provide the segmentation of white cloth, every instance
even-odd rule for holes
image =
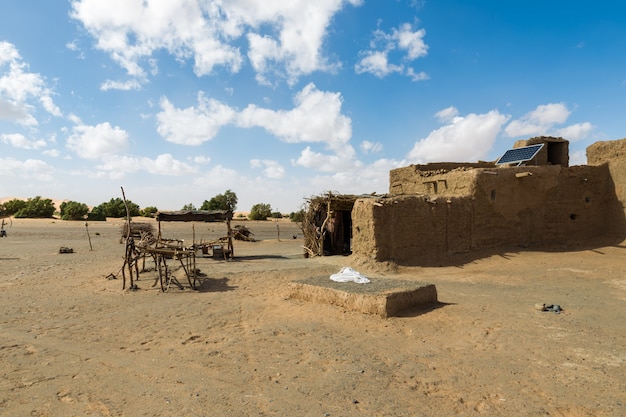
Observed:
[[[343,267],[339,273],[333,274],[330,277],[330,279],[336,282],[353,282],[361,284],[365,283],[369,283],[371,281],[367,277],[361,274],[353,269],[349,267]]]

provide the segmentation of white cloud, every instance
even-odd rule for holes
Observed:
[[[264,173],[265,177],[273,179],[279,179],[284,177],[285,170],[283,166],[279,162],[271,160],[265,160],[253,159],[249,162],[252,168],[262,168]]]
[[[179,176],[193,174],[197,172],[196,168],[183,162],[177,160],[170,154],[162,154],[153,159],[142,157],[118,156],[104,158],[104,162],[97,166],[97,170],[109,172],[119,179],[124,174],[139,172],[144,171],[154,175],[175,176]]]
[[[412,81],[422,81],[427,80],[430,78],[428,74],[427,73],[422,71],[418,73],[416,73],[414,69],[410,67],[406,69],[406,75],[410,77]]]
[[[323,92],[319,90],[311,83],[304,87],[296,96],[294,100],[296,106],[292,110],[282,111],[277,111],[261,108],[251,105],[244,109],[238,116],[237,125],[241,127],[262,127],[286,143],[316,142],[325,143],[328,148],[336,151],[344,148],[352,136],[351,119],[341,114],[342,100],[340,93]]]
[[[554,135],[561,137],[573,142],[589,137],[590,133],[593,131],[594,127],[591,123],[587,122],[570,125],[556,130]]]
[[[370,43],[370,49],[359,53],[362,57],[355,66],[355,70],[357,74],[370,73],[380,78],[383,78],[393,73],[401,73],[407,75],[414,81],[420,81],[428,79],[428,75],[424,72],[415,73],[414,68],[405,66],[404,62],[410,62],[427,55],[428,51],[428,46],[424,43],[425,30],[421,29],[413,31],[411,23],[404,23],[397,28],[393,28],[390,34],[378,29],[373,34],[373,39]],[[398,59],[402,61],[401,63],[390,63],[390,54],[398,55],[394,51],[401,51],[402,53]]]
[[[27,126],[37,126],[38,122],[35,116],[38,105],[53,116],[60,117],[62,114],[60,110],[54,103],[52,96],[52,91],[46,84],[45,80],[40,74],[29,72],[28,67],[13,44],[5,41],[0,41],[0,120],[9,120]]]
[[[102,84],[100,88],[102,91],[115,90],[120,90],[124,91],[137,90],[141,88],[140,84],[137,80],[133,79],[134,80],[121,81],[107,80]]]
[[[505,133],[510,137],[528,136],[545,135],[552,126],[564,123],[571,113],[563,103],[549,103],[551,104],[540,105],[534,110],[526,114],[517,120],[513,120],[505,129]]]
[[[157,132],[169,142],[186,145],[199,145],[212,139],[219,131],[221,127],[234,121],[236,114],[234,110],[214,99],[206,98],[201,91],[198,95],[198,106],[184,109],[177,109],[165,98],[161,98],[161,105],[162,111],[158,113],[156,117],[158,123]]]
[[[12,158],[0,158],[0,176],[25,178],[48,182],[54,180],[54,168],[43,161],[40,160],[28,159],[24,161],[20,161]]]
[[[361,142],[360,147],[361,151],[366,154],[372,154],[380,152],[383,148],[383,144],[379,142],[373,142],[365,140]]]
[[[571,113],[564,103],[549,103],[551,104],[540,105],[534,110],[526,114],[517,120],[514,120],[506,127],[505,132],[509,137],[516,137],[525,136],[530,137],[544,135],[559,136],[572,141],[576,141],[588,137],[594,127],[591,123],[587,122],[579,123],[559,128],[555,127],[566,122]]]
[[[56,149],[49,149],[42,151],[43,154],[50,157],[56,158],[60,156],[60,152]]]
[[[357,74],[370,73],[380,78],[383,78],[392,73],[402,73],[405,68],[401,65],[390,64],[388,60],[388,51],[366,51],[362,54],[363,58],[356,64],[355,69]]]
[[[352,171],[342,171],[327,175],[317,175],[311,179],[312,188],[317,192],[330,190],[334,190],[346,194],[367,194],[375,192],[380,193],[387,193],[389,188],[389,170],[408,165],[408,161],[402,160],[380,159],[371,164],[363,165]]]
[[[457,108],[453,106],[449,107],[439,111],[435,115],[439,120],[442,123],[453,121],[455,117],[459,116],[459,112]]]
[[[570,155],[569,160],[569,164],[570,166],[579,165],[585,165],[587,164],[587,160],[586,151],[584,150],[576,150],[578,151],[571,152]]]
[[[428,46],[424,43],[423,39],[426,33],[424,29],[421,29],[413,32],[410,23],[403,23],[399,29],[393,29],[393,39],[396,39],[399,48],[407,51],[407,58],[410,60],[414,60],[427,54],[428,50]]]
[[[240,112],[216,100],[207,98],[202,93],[198,94],[198,106],[181,109],[176,108],[164,97],[161,102],[162,111],[157,115],[159,133],[167,140],[174,143],[189,145],[198,145],[213,138],[223,126],[231,124],[240,128],[248,128],[261,127],[285,143],[321,143],[335,155],[330,155],[314,153],[308,148],[304,150],[297,163],[311,168],[328,169],[334,165],[339,167],[353,166],[357,163],[354,159],[355,151],[349,143],[352,135],[351,119],[341,113],[342,101],[341,94],[320,91],[311,83],[304,87],[294,98],[294,108],[287,110],[273,110],[250,105]],[[320,165],[315,165],[323,159],[327,160]],[[272,171],[272,175],[277,175],[277,171]]]
[[[313,2],[308,0],[270,1],[264,2],[244,0],[234,0],[226,2],[191,0],[111,0],[105,4],[99,0],[73,0],[71,16],[82,23],[86,29],[96,40],[96,48],[106,52],[134,78],[144,82],[146,76],[145,63],[157,50],[165,50],[181,62],[193,59],[195,73],[199,76],[211,74],[216,67],[223,67],[237,73],[243,65],[243,55],[240,49],[242,38],[249,41],[247,54],[259,80],[265,82],[267,73],[274,72],[286,77],[292,83],[301,75],[334,68],[322,55],[322,45],[332,17],[346,4],[359,5],[362,0],[324,0]]]
[[[351,146],[347,146],[335,154],[326,154],[313,151],[310,146],[307,146],[301,153],[299,158],[292,162],[296,165],[325,172],[339,171],[340,172],[353,171],[362,166],[361,162],[355,159],[354,150]]]
[[[236,190],[235,184],[241,185],[247,183],[247,179],[241,175],[240,175],[238,171],[233,169],[227,168],[221,165],[217,165],[203,175],[198,176],[194,176],[193,184],[201,189],[209,187],[216,190],[231,189]]]
[[[46,146],[46,142],[43,140],[31,140],[27,139],[24,135],[15,133],[17,134],[0,134],[0,141],[4,143],[8,144],[16,148],[19,148],[33,150],[39,149]]]
[[[486,157],[502,127],[508,120],[510,116],[500,114],[496,109],[484,114],[470,114],[466,116],[455,116],[444,126],[432,132],[425,138],[419,139],[406,157],[413,163],[440,162],[444,161],[455,162],[472,162]],[[437,113],[437,117],[449,117],[458,114],[455,108],[449,108]]]
[[[202,165],[210,163],[211,159],[212,158],[202,155],[197,155],[193,157],[192,160],[195,164],[200,164]]]
[[[80,157],[88,159],[99,159],[120,153],[126,150],[128,146],[128,134],[123,130],[118,127],[113,127],[107,122],[95,126],[83,125],[74,126],[71,134],[67,140],[66,146]]]

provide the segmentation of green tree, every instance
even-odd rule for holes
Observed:
[[[105,208],[101,205],[93,208],[87,217],[87,220],[92,221],[106,221],[106,215]]]
[[[60,208],[60,215],[62,220],[80,220],[85,218],[89,211],[87,204],[72,201],[61,203]]]
[[[193,203],[188,203],[190,204],[185,204],[182,209],[184,211],[193,211],[197,209]]]
[[[289,216],[291,221],[293,222],[300,223],[303,221],[304,217],[305,214],[303,209],[300,210],[296,212],[291,212]]]
[[[110,217],[119,218],[126,217],[127,214],[123,199],[119,198],[111,198],[110,202],[105,202],[94,208],[91,212],[96,212],[100,214],[104,214],[105,217]],[[126,200],[129,210],[131,216],[138,216],[140,213],[140,207],[136,204],[129,200]]]
[[[156,207],[152,206],[149,206],[142,209],[140,214],[144,217],[154,217],[158,210]]]
[[[0,210],[4,212],[4,215],[10,216],[15,214],[16,213],[27,206],[27,201],[19,199],[12,199],[2,204],[2,210]]]
[[[249,216],[249,220],[265,220],[272,215],[272,210],[270,204],[260,203],[252,206]]]
[[[52,217],[56,209],[51,199],[43,199],[39,196],[27,200],[27,205],[15,213],[15,218],[48,218]]]
[[[202,204],[200,208],[202,210],[207,210],[211,211],[218,210],[223,210],[230,211],[234,212],[236,208],[238,200],[236,193],[235,193],[229,189],[222,194],[219,194],[213,197],[209,201],[205,200]]]

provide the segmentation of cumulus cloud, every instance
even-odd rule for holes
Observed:
[[[585,165],[587,164],[587,160],[586,151],[584,150],[576,150],[578,151],[571,152],[570,155],[569,160],[569,164],[570,166],[579,165]]]
[[[128,133],[118,127],[113,127],[107,122],[93,126],[87,125],[82,125],[74,126],[71,134],[67,140],[66,146],[82,158],[89,159],[100,159],[123,152],[128,148]]]
[[[458,116],[458,109],[450,107],[437,113],[440,120],[447,120],[447,124],[431,132],[428,136],[417,141],[406,157],[413,163],[421,163],[445,161],[474,161],[485,158],[496,139],[503,126],[508,120],[510,116],[501,114],[496,109],[484,114],[469,114],[465,116]]]
[[[343,167],[355,165],[354,150],[349,143],[352,135],[351,119],[341,113],[343,101],[340,93],[319,91],[311,82],[295,95],[293,108],[286,110],[276,110],[250,105],[239,111],[213,99],[206,98],[202,92],[198,96],[198,105],[182,109],[177,108],[164,97],[161,102],[162,111],[157,115],[158,131],[167,141],[187,145],[199,145],[213,138],[223,126],[232,125],[241,128],[262,128],[280,140],[287,143],[321,143],[332,155],[313,152],[310,148],[305,149],[296,163],[303,166],[316,167],[317,162],[326,158],[329,160],[320,165],[321,169],[328,169],[332,166]]]
[[[337,171],[342,172],[353,171],[362,166],[362,163],[356,159],[354,149],[350,146],[346,146],[333,154],[316,152],[312,150],[310,146],[307,146],[301,153],[299,157],[293,163],[300,166],[321,171],[328,172]]]
[[[323,92],[319,90],[311,83],[304,87],[295,97],[294,101],[295,107],[290,110],[271,110],[251,105],[245,108],[238,116],[237,125],[241,127],[261,127],[285,142],[290,143],[312,142],[325,143],[329,149],[338,150],[345,147],[352,135],[351,120],[347,117],[341,114],[342,98],[340,93]]]
[[[137,80],[133,79],[134,80],[121,81],[107,80],[102,84],[100,88],[102,91],[115,90],[120,90],[124,91],[137,90],[141,88],[140,84]]]
[[[557,126],[565,123],[571,114],[571,112],[564,103],[551,103],[537,106],[537,108],[518,119],[511,122],[505,129],[505,133],[510,137],[550,135],[563,137],[571,141],[576,141],[588,137],[594,127],[591,123],[587,122],[579,123],[559,128]]]
[[[314,71],[334,68],[323,55],[322,48],[327,29],[333,16],[346,5],[359,6],[362,0],[327,0],[312,2],[308,0],[275,1],[269,2],[235,0],[226,2],[191,0],[173,0],[167,1],[147,0],[113,0],[105,4],[98,0],[73,0],[71,17],[79,21],[96,41],[96,48],[107,53],[134,78],[144,81],[147,76],[145,65],[156,51],[163,49],[180,61],[193,60],[195,73],[199,76],[210,74],[218,67],[223,67],[232,72],[238,72],[243,64],[242,39],[248,39],[247,55],[259,81],[267,82],[266,75],[271,72],[277,73],[293,82],[300,76]]]
[[[0,158],[0,176],[11,177],[17,177],[31,179],[41,181],[53,181],[55,169],[43,161],[33,159],[29,159],[22,161],[11,158]]]
[[[361,142],[360,147],[361,151],[366,154],[372,154],[380,152],[383,148],[383,144],[379,142],[373,142],[365,140]]]
[[[38,108],[42,108],[46,112],[59,118],[62,114],[52,99],[53,92],[46,84],[45,79],[39,74],[30,72],[27,63],[25,63],[14,45],[5,41],[0,41],[0,120],[8,120],[26,126],[37,126],[38,122],[35,116]]]
[[[389,170],[408,165],[408,161],[402,160],[384,159],[380,159],[371,164],[362,165],[351,171],[342,171],[331,173],[324,175],[316,175],[311,180],[311,185],[314,190],[337,190],[343,193],[350,194],[363,194],[375,192],[384,193],[388,192],[389,182]]]
[[[162,154],[153,159],[146,157],[117,156],[104,158],[104,162],[96,166],[98,170],[112,173],[118,177],[120,173],[125,174],[143,171],[156,175],[175,176],[187,175],[196,173],[197,169],[191,165],[185,163],[175,159],[171,154]]]
[[[183,109],[179,109],[174,107],[167,98],[162,98],[160,104],[162,110],[156,116],[158,125],[157,128],[158,133],[168,141],[174,143],[186,145],[199,145],[212,139],[219,131],[221,127],[233,122],[236,115],[235,110],[217,100],[205,97],[204,93],[200,92],[198,95],[198,107],[193,106]]]
[[[594,128],[592,124],[588,122],[584,122],[582,123],[578,123],[561,128],[555,130],[555,136],[563,137],[570,141],[574,142],[589,137]]]
[[[416,73],[414,69],[406,64],[420,58],[426,56],[428,52],[428,46],[425,44],[424,39],[426,33],[424,29],[413,30],[412,25],[408,23],[404,23],[397,28],[393,28],[390,34],[379,29],[374,32],[372,41],[370,43],[370,49],[360,52],[361,58],[355,66],[355,71],[359,74],[366,73],[370,73],[381,79],[393,73],[399,73],[407,75],[414,81],[419,81],[428,79],[428,75],[424,72]],[[401,63],[392,63],[389,56],[393,54],[394,59],[399,59]],[[395,56],[400,54],[400,58]]]
[[[43,140],[30,140],[23,135],[15,133],[17,134],[0,134],[0,141],[4,143],[8,144],[16,148],[20,148],[24,149],[33,150],[39,149],[46,146],[46,142]]]
[[[261,168],[263,173],[265,177],[273,179],[279,179],[284,177],[285,170],[283,166],[279,162],[271,160],[265,160],[253,159],[249,162],[252,168]]]

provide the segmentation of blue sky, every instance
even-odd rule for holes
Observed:
[[[585,148],[595,141],[626,137],[626,3],[615,1],[583,1],[341,0],[227,0],[78,0],[66,1],[4,0],[0,6],[0,197],[42,197],[73,200],[93,205],[121,196],[120,186],[134,203],[166,210],[180,209],[189,202],[199,207],[203,201],[230,189],[239,195],[238,210],[247,211],[255,203],[269,203],[275,211],[288,212],[300,209],[306,198],[328,191],[357,194],[388,191],[388,170],[413,163],[495,160],[518,140],[541,135],[561,136],[570,141],[570,165],[586,163]]]

